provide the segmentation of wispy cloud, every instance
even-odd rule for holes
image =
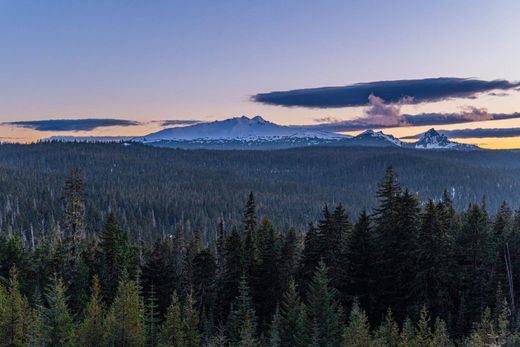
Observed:
[[[185,125],[190,125],[200,123],[200,121],[198,120],[162,120],[160,122],[162,126],[166,126]]]
[[[446,135],[452,138],[483,138],[492,137],[496,138],[520,136],[520,128],[492,128],[488,129],[480,128],[470,129],[446,130],[439,130],[438,132]],[[420,134],[403,137],[403,139],[417,139],[422,135]]]
[[[119,126],[134,126],[142,123],[133,120],[113,119],[102,119],[88,118],[86,119],[56,119],[44,120],[24,121],[4,122],[3,125],[8,125],[25,128],[29,128],[34,130],[43,131],[90,131],[100,127]]]
[[[290,107],[325,108],[354,107],[365,106],[370,103],[369,96],[373,95],[383,100],[388,104],[433,102],[453,98],[475,98],[478,93],[500,90],[504,91],[517,88],[520,84],[504,80],[494,80],[490,81],[466,78],[443,77],[435,78],[408,80],[380,81],[365,83],[360,83],[344,86],[301,89],[286,91],[276,91],[257,94],[251,97],[253,101],[266,104]]]
[[[375,128],[380,128],[400,126],[433,126],[447,124],[467,123],[472,122],[488,120],[498,120],[520,118],[520,113],[502,114],[494,114],[490,113],[485,109],[470,107],[463,107],[461,111],[457,113],[427,113],[411,115],[410,114],[400,115],[393,115],[388,119],[378,117],[368,116],[351,120],[340,120],[334,119],[330,122],[325,121],[320,124],[309,126],[318,129],[337,132],[344,131],[351,131]]]

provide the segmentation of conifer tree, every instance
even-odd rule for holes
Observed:
[[[226,240],[224,252],[224,271],[221,278],[219,280],[219,319],[222,321],[226,320],[229,313],[231,303],[239,293],[239,284],[243,271],[242,252],[243,252],[241,239],[235,227]]]
[[[171,301],[170,305],[167,310],[165,318],[161,326],[159,334],[159,347],[184,347],[184,331],[183,324],[181,316],[181,308],[178,297],[176,292],[174,291],[171,297]]]
[[[353,229],[347,252],[349,277],[348,290],[349,294],[356,297],[362,307],[369,308],[373,306],[374,285],[373,268],[374,256],[373,252],[374,248],[372,236],[372,231],[368,214],[364,210],[360,215]]]
[[[85,237],[85,204],[83,194],[84,196],[84,184],[79,168],[75,168],[70,171],[65,181],[64,196],[65,204],[63,222],[63,226],[66,233],[66,238],[74,239],[73,243],[75,244]]]
[[[416,278],[414,282],[414,287],[415,293],[414,298],[419,304],[428,305],[431,311],[433,316],[438,316],[445,312],[450,311],[453,306],[450,301],[449,290],[451,286],[451,278],[450,273],[452,264],[449,239],[443,228],[442,221],[439,215],[438,207],[430,199],[421,217],[421,225],[419,229],[419,236],[417,240],[416,263]]]
[[[106,335],[105,312],[105,308],[103,303],[99,281],[97,275],[94,275],[92,282],[90,299],[87,305],[86,310],[85,317],[78,330],[78,340],[80,345],[90,347],[96,347],[104,344]]]
[[[313,276],[318,265],[323,258],[324,250],[321,232],[320,229],[316,228],[313,223],[309,223],[308,230],[305,235],[304,244],[300,265],[299,276],[299,282],[301,294],[305,297],[307,288]],[[327,210],[325,210],[324,215],[326,215]]]
[[[427,309],[424,305],[421,309],[420,314],[415,333],[413,345],[417,347],[427,347],[430,345],[430,341],[432,336],[430,325],[430,319],[429,314]]]
[[[108,216],[104,229],[100,237],[101,256],[102,262],[101,277],[101,281],[103,292],[103,296],[108,303],[111,303],[115,294],[116,293],[123,273],[128,270],[128,246],[127,241],[120,228],[114,213],[112,211]]]
[[[185,347],[199,347],[200,345],[199,320],[199,314],[196,309],[192,293],[189,293],[186,299],[186,303],[184,304],[183,315],[183,329],[184,343]]]
[[[283,240],[280,259],[280,289],[283,294],[288,288],[289,283],[292,279],[296,278],[297,273],[298,265],[300,258],[301,252],[299,243],[299,239],[297,235],[295,230],[291,228]]]
[[[256,207],[253,194],[254,193],[250,192],[244,213],[244,229],[245,237],[243,247],[244,254],[243,255],[243,263],[244,269],[246,273],[250,274],[254,273],[257,259],[257,244],[256,225],[257,227]]]
[[[16,267],[13,266],[10,271],[9,283],[7,288],[0,287],[0,346],[27,346],[31,344],[36,334],[36,312],[30,306],[26,297],[20,291]]]
[[[156,346],[158,339],[159,317],[158,307],[157,302],[155,288],[152,284],[149,293],[145,309],[147,345],[150,346]]]
[[[112,304],[107,320],[108,326],[108,335],[109,343],[118,346],[134,346],[136,347],[145,345],[144,306],[139,294],[139,288],[136,282],[128,278],[128,274],[124,271],[119,282],[117,293]]]
[[[341,338],[341,327],[342,315],[335,298],[335,290],[329,286],[330,281],[327,275],[327,269],[324,263],[321,261],[309,286],[309,291],[307,297],[307,326],[310,327],[314,341],[321,347],[339,346]]]
[[[239,288],[239,294],[235,299],[232,305],[230,315],[228,321],[228,332],[229,340],[232,345],[236,345],[240,343],[241,339],[243,338],[242,333],[245,328],[249,329],[252,334],[256,334],[257,324],[257,319],[251,296],[250,291],[246,277],[242,275]],[[248,327],[244,326],[244,322],[248,322]],[[248,334],[250,332],[244,332]]]
[[[280,313],[280,321],[279,326],[281,346],[287,346],[302,347],[307,346],[308,338],[307,328],[306,325],[305,306],[301,301],[296,288],[294,281],[291,280],[287,290],[284,294],[281,302]]]
[[[76,346],[76,337],[73,319],[69,311],[67,303],[66,290],[62,280],[58,278],[55,278],[48,288],[45,294],[46,305],[40,308],[40,323],[39,332],[41,339],[41,344],[45,346]]]
[[[269,347],[281,347],[280,326],[280,321],[281,319],[279,306],[277,304],[269,329]]]
[[[445,322],[441,318],[437,318],[435,322],[433,334],[430,342],[429,347],[450,347],[454,346],[448,334]]]
[[[359,306],[355,301],[351,309],[349,320],[344,332],[343,337],[342,347],[371,347],[371,339],[370,328],[369,324],[368,319],[365,313]]]
[[[144,296],[148,298],[152,287],[154,288],[158,309],[160,316],[164,315],[167,308],[175,285],[178,281],[175,275],[171,258],[168,258],[170,251],[164,242],[156,241],[153,246],[151,252],[147,255],[145,263],[142,269],[142,277],[141,275]]]
[[[377,341],[376,345],[379,344],[388,347],[398,347],[400,339],[399,327],[393,316],[391,309],[388,309],[384,320],[379,327],[376,332],[375,340]]]
[[[256,271],[252,274],[253,290],[253,295],[255,306],[259,321],[258,321],[260,330],[264,331],[268,325],[274,312],[277,302],[281,296],[280,289],[280,271],[279,267],[280,257],[280,248],[278,236],[269,220],[264,219],[258,231],[258,261]]]

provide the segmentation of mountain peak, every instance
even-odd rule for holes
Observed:
[[[450,149],[469,150],[473,150],[479,148],[472,145],[462,144],[450,141],[446,135],[440,133],[433,128],[431,128],[420,136],[419,140],[414,144],[415,148],[422,149]]]

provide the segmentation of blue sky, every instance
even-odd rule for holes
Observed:
[[[474,77],[485,80],[504,79],[510,81],[520,81],[519,1],[209,1],[60,0],[0,0],[0,121],[88,117],[133,119],[143,121],[155,119],[222,119],[230,116],[259,114],[268,119],[286,124],[311,123],[318,117],[350,118],[360,116],[364,110],[357,108],[344,108],[323,110],[266,105],[251,102],[250,96],[269,91],[354,84],[359,82],[444,77]],[[409,107],[406,112],[451,112],[462,106],[486,107],[489,111],[509,113],[519,111],[519,92],[507,97],[445,102]]]

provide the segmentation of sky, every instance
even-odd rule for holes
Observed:
[[[254,1],[36,0],[0,0],[0,140],[24,141],[54,135],[56,131],[40,131],[10,123],[35,120],[96,118],[132,120],[139,123],[101,127],[83,131],[59,130],[59,134],[139,135],[162,128],[161,120],[190,120],[209,121],[244,115],[260,115],[266,119],[283,125],[329,123],[369,118],[379,111],[372,101],[342,107],[289,105],[262,102],[255,96],[272,92],[336,86],[349,86],[369,82],[433,79],[443,77],[487,81],[503,80],[511,83],[511,88],[481,92],[461,97],[450,97],[421,101],[414,95],[403,95],[402,100],[383,100],[383,114],[376,116],[386,131],[401,136],[415,135],[420,129],[404,122],[392,125],[385,118],[388,105],[397,108],[398,117],[406,115],[462,113],[472,109],[492,114],[511,114],[520,111],[520,92],[515,85],[520,79],[519,46],[520,28],[520,2],[515,0],[489,1],[472,0],[404,1]],[[483,122],[439,124],[435,128],[450,129],[520,127],[520,119],[492,120],[488,117]],[[463,138],[462,142],[485,142],[486,148],[520,148],[520,137],[481,138]]]

